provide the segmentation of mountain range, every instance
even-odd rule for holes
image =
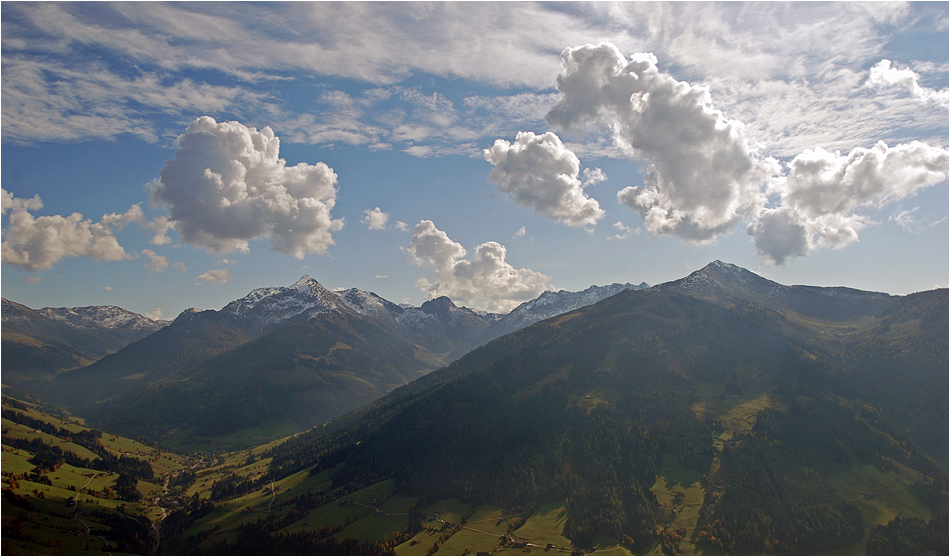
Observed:
[[[96,306],[69,308],[44,308],[36,310],[2,298],[2,351],[4,383],[8,385],[34,384],[47,381],[60,372],[90,364],[108,354],[157,331],[170,322],[154,320],[115,306]]]
[[[939,289],[902,296],[844,288],[783,285],[731,264],[715,261],[686,277],[651,287],[619,285],[545,294],[505,315],[480,314],[439,297],[413,309],[356,289],[331,293],[308,276],[290,286],[258,289],[218,310],[188,310],[166,326],[84,367],[62,372],[32,391],[76,411],[99,429],[142,437],[191,451],[227,451],[225,464],[178,478],[174,487],[192,499],[162,524],[162,547],[172,553],[240,554],[342,552],[336,542],[360,539],[356,553],[516,552],[527,550],[763,554],[946,553],[948,495],[948,290]]]
[[[93,362],[75,359],[68,362],[88,366],[65,365],[43,375],[45,382],[24,380],[15,375],[11,384],[83,413],[118,431],[162,437],[197,430],[199,438],[208,433],[207,396],[195,393],[209,391],[225,406],[239,404],[222,394],[232,387],[247,389],[236,377],[252,382],[266,376],[267,387],[295,384],[297,391],[273,396],[275,407],[287,407],[284,395],[298,401],[288,407],[297,409],[276,420],[259,406],[254,419],[238,420],[237,413],[224,430],[258,429],[265,420],[274,434],[311,427],[373,400],[485,342],[545,318],[591,303],[627,288],[645,288],[619,284],[590,288],[582,292],[548,292],[505,315],[479,313],[456,305],[447,297],[434,298],[417,307],[399,306],[371,292],[354,289],[332,292],[307,275],[290,286],[259,288],[217,310],[186,309],[173,322],[155,322],[151,334],[142,334]],[[141,406],[182,408],[182,403],[169,401],[180,395],[185,388],[200,409],[181,413],[188,423],[170,424],[161,412],[152,415],[140,411]],[[302,375],[293,381],[252,373],[263,365],[257,355],[265,351],[271,363],[278,361]],[[111,311],[98,311],[107,321],[93,330],[131,329],[132,323],[144,323],[145,319],[120,321]],[[95,316],[94,308],[45,309],[43,315],[65,316],[92,328],[77,315]],[[392,349],[410,358],[378,376],[380,359]],[[227,364],[229,376],[214,372]],[[343,353],[360,358],[344,358],[344,370],[339,357]],[[18,326],[11,311],[11,329]],[[347,352],[333,351],[342,343]],[[312,339],[330,341],[325,347]],[[9,327],[5,312],[4,331]],[[156,405],[155,398],[168,402]]]
[[[843,553],[901,546],[901,536],[939,553],[947,547],[948,367],[948,289],[898,296],[849,289],[780,285],[734,265],[716,262],[684,278],[640,291],[625,290],[609,298],[508,334],[352,413],[293,438],[259,456],[271,460],[266,482],[308,469],[310,477],[332,477],[332,493],[341,493],[393,479],[399,494],[426,502],[463,500],[475,507],[486,504],[529,514],[546,505],[564,505],[558,533],[582,549],[596,547],[605,539],[618,540],[631,551],[645,551],[660,540],[667,555],[682,543],[726,553]],[[914,519],[882,519],[882,513],[914,512]]]

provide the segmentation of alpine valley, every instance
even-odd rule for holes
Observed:
[[[3,553],[316,554],[464,555],[469,554],[948,554],[948,290],[940,289],[900,296],[851,289],[782,285],[718,260],[680,280],[657,285],[616,284],[574,292],[547,292],[505,315],[477,313],[442,296],[415,307],[401,306],[363,290],[329,291],[307,275],[291,286],[260,288],[218,310],[187,310],[170,322],[156,321],[113,307],[31,309],[3,299]]]

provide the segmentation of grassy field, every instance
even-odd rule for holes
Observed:
[[[2,469],[5,492],[2,517],[4,531],[3,554],[66,554],[71,555],[104,554],[116,551],[116,542],[109,540],[111,529],[92,513],[104,513],[131,517],[144,516],[153,521],[162,517],[161,511],[147,500],[132,502],[115,498],[114,487],[119,474],[94,468],[103,461],[91,450],[56,436],[4,419],[4,441],[16,439],[38,439],[49,445],[75,454],[90,461],[93,468],[78,467],[64,463],[43,475],[49,484],[25,479],[24,475],[35,471],[35,466],[28,461],[34,456],[25,450],[3,445]],[[182,467],[183,456],[161,451],[126,438],[104,434],[100,440],[103,447],[112,454],[131,456],[148,462],[159,479],[164,472]],[[5,398],[3,407],[70,433],[76,433],[88,429],[72,417],[68,423],[61,417],[49,414],[29,405],[25,408],[10,406]],[[155,482],[139,481],[138,491],[144,496],[161,488]],[[152,544],[147,531],[139,539],[146,547]]]
[[[717,419],[721,421],[725,430],[719,439],[723,441],[729,441],[737,434],[747,434],[751,431],[760,411],[767,408],[775,408],[779,410],[787,410],[778,398],[770,394],[764,394],[751,398],[728,395],[719,388],[706,384],[696,384],[698,400],[690,407],[700,420]]]
[[[927,520],[931,518],[930,510],[908,489],[916,478],[916,472],[908,470],[903,473],[882,470],[871,464],[866,464],[853,468],[828,480],[841,500],[849,501],[858,508],[864,521],[864,539],[850,551],[855,554],[864,554],[864,549],[870,530],[873,526],[886,524],[899,515]]]
[[[273,513],[284,513],[295,508],[288,501],[306,493],[326,491],[330,486],[332,471],[312,476],[305,470],[272,483],[273,493],[270,484],[261,489],[230,500],[218,503],[216,509],[190,526],[185,535],[196,535],[206,531],[210,535],[203,545],[226,539],[232,539],[240,526],[268,516]],[[344,525],[348,522],[356,521],[375,512],[370,506],[374,498],[380,500],[391,495],[394,487],[394,481],[390,480],[368,487],[341,498],[341,501],[350,501],[353,505],[343,506],[335,501],[311,510],[305,517],[284,528],[284,532],[293,532],[301,530]]]
[[[2,449],[3,453],[2,458],[2,471],[4,476],[16,474],[24,474],[33,470],[36,467],[28,461],[31,455],[25,451],[16,450],[3,444]]]
[[[86,448],[71,442],[67,442],[53,435],[42,432],[38,432],[24,425],[15,423],[5,418],[1,420],[5,439],[39,439],[49,445],[58,447],[65,451],[69,451],[84,459],[96,460],[100,457]]]
[[[484,505],[474,510],[462,529],[447,540],[435,555],[461,555],[467,550],[472,554],[492,551],[501,545],[501,539],[507,532],[511,523],[508,519],[510,514],[500,508],[488,505]]]
[[[660,526],[669,526],[673,528],[686,528],[687,534],[679,545],[679,551],[685,555],[695,555],[702,554],[702,549],[696,547],[691,541],[697,524],[699,512],[705,499],[706,489],[702,486],[703,480],[702,474],[686,469],[678,465],[673,455],[665,455],[662,461],[658,478],[652,489],[660,505]],[[661,547],[657,544],[651,551],[649,555],[662,555]]]

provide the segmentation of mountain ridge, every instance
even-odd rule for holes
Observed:
[[[886,493],[865,493],[869,473],[900,484],[904,473],[918,479],[909,493],[935,492],[934,500],[943,500],[922,515],[921,527],[945,532],[947,428],[947,288],[895,297],[853,290],[787,287],[750,276],[715,275],[715,266],[690,281],[637,291],[630,290],[496,339],[366,407],[298,436],[260,457],[271,458],[271,476],[277,479],[308,468],[310,476],[332,477],[332,486],[343,491],[393,479],[400,495],[418,497],[427,503],[452,499],[532,513],[541,506],[565,502],[559,534],[586,550],[595,546],[598,535],[622,541],[630,551],[648,552],[651,543],[674,544],[682,540],[731,553],[846,553],[863,539]],[[689,490],[701,510],[681,513],[680,489]],[[818,311],[811,302],[842,299],[831,311]],[[764,289],[774,289],[773,305],[760,304]],[[902,508],[923,508],[925,503],[914,499]],[[678,486],[673,477],[694,478]]]

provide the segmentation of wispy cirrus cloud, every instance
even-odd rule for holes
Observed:
[[[792,157],[806,148],[847,149],[884,140],[891,144],[920,137],[945,137],[946,112],[920,111],[917,101],[890,94],[877,97],[862,86],[872,65],[880,61],[888,33],[910,22],[946,29],[946,12],[924,4],[861,3],[813,4],[597,3],[564,5],[512,3],[486,5],[459,3],[442,4],[276,3],[234,5],[173,3],[96,4],[93,8],[67,3],[7,3],[3,9],[3,138],[20,143],[116,137],[127,133],[151,141],[173,142],[181,126],[199,113],[274,128],[288,141],[326,145],[354,145],[373,150],[396,149],[421,157],[457,154],[479,157],[486,138],[509,137],[522,130],[546,131],[539,122],[555,100],[552,91],[562,49],[596,36],[627,52],[651,52],[682,81],[716,90],[716,108],[745,123],[748,140],[769,156]],[[343,78],[359,85],[343,91],[316,90],[308,107],[290,99],[283,82],[310,82],[314,78]],[[436,86],[422,89],[410,81],[427,77],[463,79],[490,89],[456,98]],[[581,150],[568,136],[564,141],[580,156],[623,157],[607,143],[588,142]],[[369,115],[368,104],[393,108],[391,121]]]

